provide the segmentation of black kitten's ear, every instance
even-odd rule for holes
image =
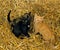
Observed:
[[[9,22],[11,22],[10,17],[11,10],[10,10],[7,16],[8,23]]]
[[[31,12],[30,12],[27,14],[31,15]]]

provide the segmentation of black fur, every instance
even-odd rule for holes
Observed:
[[[21,18],[15,19],[12,21],[10,20],[10,16],[11,10],[8,14],[7,19],[10,24],[11,22],[11,27],[13,28],[12,31],[15,35],[17,37],[18,37],[22,34],[25,36],[30,37],[30,35],[28,33],[30,28],[31,18],[32,20],[31,16],[32,18],[31,13],[32,12],[26,13],[25,13]],[[19,20],[18,21],[18,22],[15,21]]]

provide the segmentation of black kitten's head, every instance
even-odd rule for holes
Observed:
[[[30,23],[32,19],[33,15],[32,16],[31,12],[27,13],[26,13],[19,18],[13,20],[12,23],[13,24],[15,24],[21,21],[22,22],[25,24]]]

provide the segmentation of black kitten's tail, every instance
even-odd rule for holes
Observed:
[[[10,10],[7,16],[7,19],[9,23],[11,22],[10,17],[11,10]]]

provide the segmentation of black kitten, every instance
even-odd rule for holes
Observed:
[[[10,16],[11,10],[8,14],[8,15],[7,19],[9,23],[10,23],[12,28],[13,28],[12,31],[15,35],[17,37],[18,37],[22,34],[28,37],[30,37],[30,35],[28,33],[30,28],[31,18],[32,20],[31,16],[32,18],[31,12],[27,13],[24,14],[21,18],[15,19],[12,21],[10,20]]]

